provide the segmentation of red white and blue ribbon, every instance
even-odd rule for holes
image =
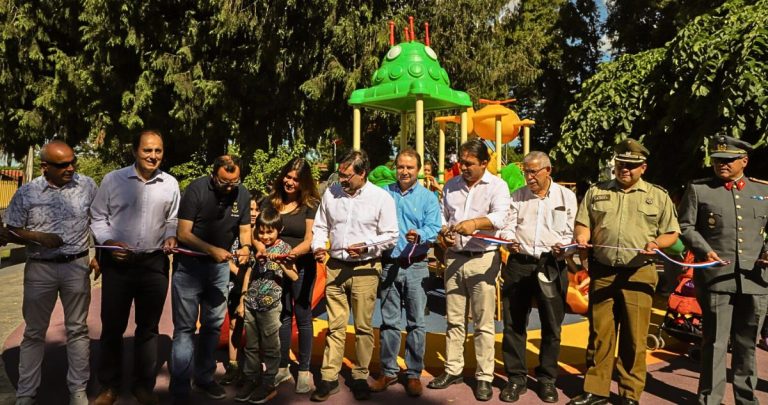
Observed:
[[[683,267],[700,268],[709,268],[709,267],[725,265],[729,264],[731,262],[725,261],[714,261],[691,263],[687,263],[675,260],[659,249],[654,249],[654,252],[664,260]],[[470,237],[490,243],[500,245],[515,244],[519,244],[519,242],[513,240],[509,240],[485,234],[475,233]],[[592,247],[606,248],[611,249],[636,251],[640,252],[645,249],[615,246],[601,245],[592,245]],[[559,246],[562,251],[575,250],[579,245],[575,243]]]

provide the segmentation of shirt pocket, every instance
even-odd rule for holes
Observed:
[[[658,207],[654,205],[650,204],[643,204],[638,207],[640,219],[647,224],[652,226],[652,230],[656,228],[658,224],[660,211]]]
[[[700,213],[697,225],[697,229],[703,230],[707,230],[711,233],[714,230],[722,229],[723,225],[723,212],[721,207],[705,204],[700,207]]]

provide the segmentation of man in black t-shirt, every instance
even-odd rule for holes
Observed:
[[[174,258],[172,289],[172,305],[174,329],[170,366],[171,378],[170,390],[175,401],[187,404],[193,370],[195,386],[213,400],[226,398],[225,390],[212,379],[217,365],[214,356],[226,310],[227,284],[229,280],[229,260],[247,261],[251,244],[249,193],[240,183],[240,163],[230,156],[224,155],[215,159],[212,175],[197,179],[188,186],[183,196],[179,207],[177,236],[180,247],[205,254],[207,256],[194,256],[186,254],[177,254]],[[196,353],[193,338],[197,325],[198,315],[200,322],[198,345]],[[240,249],[234,254],[229,250],[237,236],[240,241]]]

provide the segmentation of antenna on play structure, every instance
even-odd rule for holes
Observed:
[[[395,24],[393,21],[389,21],[389,38],[390,46],[394,46],[395,44],[394,28]]]
[[[429,27],[429,23],[427,22],[424,23],[425,35],[425,44],[426,46],[430,46]]]
[[[412,16],[409,17],[410,33],[410,41],[412,41],[415,39],[414,28],[414,17]]]

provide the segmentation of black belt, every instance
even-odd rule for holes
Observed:
[[[88,250],[76,254],[64,255],[48,258],[30,258],[30,260],[44,262],[63,263],[67,263],[86,256],[89,254]]]
[[[380,260],[380,258],[375,258],[357,261],[347,261],[339,259],[334,258],[330,258],[329,261],[333,261],[339,263],[343,265],[359,266],[372,265],[376,263],[376,262]]]
[[[538,264],[540,261],[540,259],[533,256],[517,253],[519,254],[512,254],[509,256],[519,263],[526,264]]]
[[[494,250],[489,250],[485,251],[451,251],[449,252],[471,258],[474,257],[480,257],[487,253],[496,251]]]

